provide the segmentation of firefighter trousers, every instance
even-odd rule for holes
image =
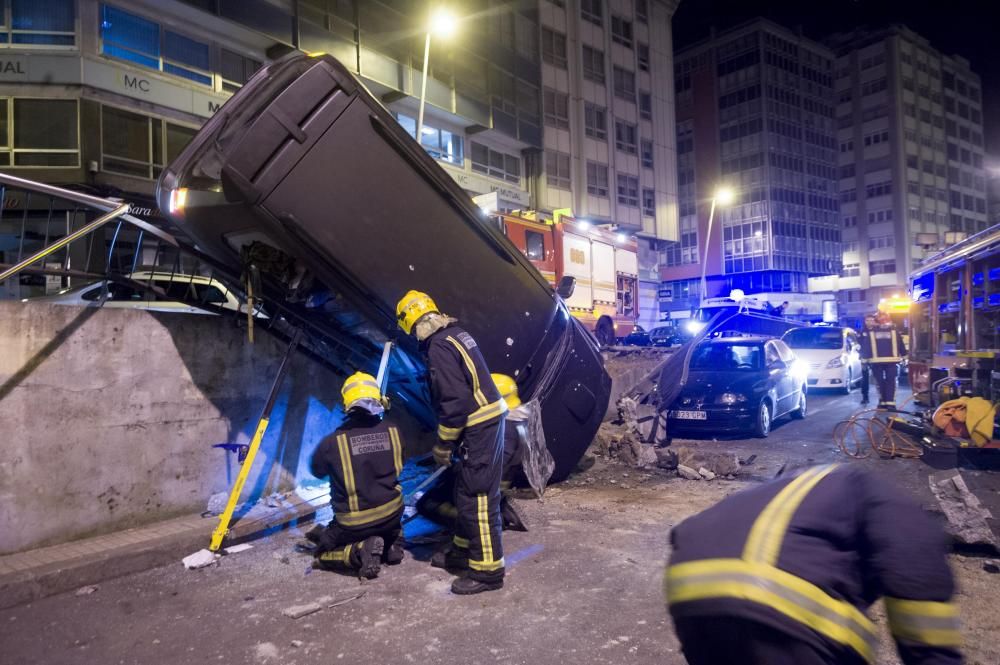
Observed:
[[[504,417],[466,428],[463,433],[462,444],[464,454],[455,469],[454,504],[457,512],[454,545],[460,549],[467,549],[469,557],[470,578],[486,582],[500,581],[504,576],[504,563],[501,539],[502,525],[500,510]]]
[[[743,618],[727,616],[693,616],[689,617],[674,617],[675,628],[685,657],[689,665],[838,665],[862,665],[864,661],[854,658],[852,654],[832,654],[822,651],[817,647],[767,625]]]
[[[360,569],[359,547],[367,538],[377,536],[384,540],[383,560],[387,561],[392,558],[393,549],[401,555],[402,542],[401,511],[387,520],[363,527],[347,529],[333,520],[320,535],[315,553],[316,560],[322,569],[348,571]]]
[[[895,407],[895,394],[898,369],[897,363],[889,362],[872,362],[870,365],[872,377],[877,387],[879,395],[879,406],[884,406]]]
[[[862,400],[863,403],[868,403],[870,390],[870,371],[869,364],[866,362],[862,364],[860,384],[860,388]]]

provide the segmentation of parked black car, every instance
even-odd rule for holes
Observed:
[[[650,342],[649,333],[639,325],[636,325],[631,333],[622,339],[622,344],[632,346],[649,346]]]
[[[708,433],[751,432],[760,437],[767,437],[774,420],[785,415],[803,419],[806,414],[807,374],[789,347],[779,340],[757,337],[719,338],[702,341],[693,350],[689,365],[688,379],[669,411],[669,431],[690,430]]]

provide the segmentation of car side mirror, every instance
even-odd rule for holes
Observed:
[[[568,300],[574,293],[576,284],[576,278],[572,276],[563,276],[559,281],[556,290],[557,295],[564,300]]]

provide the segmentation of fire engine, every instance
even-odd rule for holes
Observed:
[[[555,210],[552,220],[539,219],[536,213],[497,214],[495,218],[505,234],[527,257],[555,289],[567,276],[575,279],[575,286],[565,300],[570,312],[593,333],[602,346],[610,345],[633,331],[639,315],[637,242],[634,238],[595,226],[571,216],[568,209]]]

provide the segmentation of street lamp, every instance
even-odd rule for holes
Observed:
[[[435,10],[431,16],[426,34],[425,43],[421,92],[419,103],[418,117],[415,137],[418,143],[422,143],[422,132],[428,73],[429,56],[432,33],[443,38],[447,38],[453,34],[457,26],[457,21],[454,15],[443,7]]]
[[[715,212],[717,204],[723,206],[731,205],[735,197],[735,193],[731,188],[725,187],[719,187],[712,198],[706,236],[701,269],[701,297],[703,302],[707,294],[707,286],[706,275],[709,246],[712,230]]]

